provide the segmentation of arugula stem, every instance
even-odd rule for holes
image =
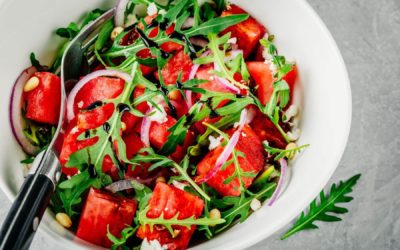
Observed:
[[[234,85],[235,85],[240,88],[244,89],[248,89],[248,86],[240,83],[235,80],[232,73],[227,69],[223,56],[221,56],[221,51],[218,46],[217,37],[215,34],[210,34],[209,38],[210,40],[209,47],[214,55],[214,59],[220,68],[220,69],[226,78]]]
[[[276,184],[274,183],[267,188],[256,194],[252,198],[238,206],[228,214],[224,215],[223,218],[226,219],[230,217],[231,216],[235,215],[242,209],[247,206],[250,206],[251,201],[254,199],[258,199],[264,195],[268,192],[272,190],[276,187]],[[228,225],[226,226],[221,228],[216,231],[216,233],[218,233],[224,230]]]
[[[315,221],[321,216],[325,214],[330,208],[335,207],[335,204],[341,202],[347,202],[352,200],[348,198],[347,201],[344,198],[347,193],[351,192],[351,188],[355,185],[359,178],[360,178],[361,174],[359,174],[352,177],[344,183],[339,184],[339,187],[334,192],[331,188],[331,193],[328,199],[324,198],[323,200],[323,189],[321,192],[321,206],[315,208],[317,211],[304,217],[304,220],[300,222],[299,220],[294,227],[284,234],[280,239],[283,240],[304,229],[308,229],[317,228],[316,226],[312,224]],[[316,200],[315,198],[312,204],[315,204]],[[336,211],[340,209],[336,207]],[[325,220],[328,221],[330,220]]]
[[[173,165],[176,170],[183,176],[195,190],[208,201],[210,201],[210,197],[205,193],[203,189],[198,186],[187,173],[187,172],[182,169],[180,165],[175,162],[173,162]]]
[[[288,137],[286,133],[279,124],[279,123],[274,122],[274,119],[270,116],[268,114],[268,117],[273,123],[281,134],[287,143],[290,143],[290,139]]]
[[[125,56],[130,53],[133,54],[141,50],[146,48],[146,47],[142,41],[143,40],[138,40],[138,43],[133,45],[128,46],[124,46],[123,48],[116,51],[107,52],[103,54],[103,56],[108,57],[114,58],[115,57]],[[168,37],[164,37],[162,38],[152,40],[158,44],[161,44],[170,40],[172,39]]]
[[[108,140],[112,135],[112,132],[109,132],[106,139],[107,139],[106,141],[107,143],[104,143],[100,149],[98,156],[95,160],[94,162],[94,166],[98,166],[98,165],[102,159],[104,157],[102,157],[107,146],[108,142]],[[121,96],[118,100],[118,102],[122,102],[124,103],[128,101],[129,100],[129,96],[132,91],[131,90],[132,86],[134,86],[135,85],[131,83],[127,83],[128,85],[128,87],[124,89],[124,91]],[[115,128],[117,124],[119,116],[117,115],[118,116],[114,116],[112,123],[111,121],[110,131],[113,131]],[[138,68],[138,64],[139,63],[135,62],[132,67],[132,72],[136,72],[137,68]]]

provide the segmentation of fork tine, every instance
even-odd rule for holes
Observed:
[[[90,38],[83,41],[81,49],[83,51],[87,51],[89,48],[90,47],[95,43],[97,39],[99,34],[97,33],[91,37]]]
[[[74,39],[66,50],[63,58],[61,68],[61,72],[62,80],[66,82],[70,80],[78,80],[80,75],[81,69],[83,62],[86,58],[85,52],[89,51],[94,44],[98,36],[100,29],[105,22],[111,18],[114,14],[115,9],[110,9],[95,21],[87,25]]]

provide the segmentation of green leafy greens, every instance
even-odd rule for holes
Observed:
[[[313,200],[310,205],[308,213],[303,212],[300,217],[295,223],[291,229],[284,234],[281,238],[283,240],[287,238],[300,231],[310,229],[316,229],[319,227],[314,224],[316,220],[317,221],[333,222],[340,221],[342,219],[332,214],[343,214],[349,211],[345,208],[337,206],[338,203],[347,203],[354,199],[347,195],[352,192],[352,188],[354,187],[361,176],[361,174],[358,174],[345,181],[340,181],[338,185],[334,184],[331,187],[329,195],[326,195],[323,189],[320,193],[319,199],[319,203],[317,199]]]
[[[138,218],[139,223],[143,226],[149,225],[151,232],[153,229],[154,225],[163,225],[174,237],[174,230],[171,226],[178,226],[176,225],[183,226],[189,228],[194,225],[208,226],[212,225],[216,225],[220,224],[225,223],[224,219],[201,218],[195,218],[194,216],[187,218],[183,219],[179,219],[179,212],[173,217],[168,219],[164,218],[164,214],[163,211],[158,218],[148,218],[147,213],[150,208],[148,205],[146,208],[141,211],[139,211]]]

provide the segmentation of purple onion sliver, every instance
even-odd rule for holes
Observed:
[[[190,42],[194,45],[198,46],[202,48],[206,47],[208,45],[208,41],[206,39],[197,37],[191,37],[190,40]]]
[[[32,76],[38,70],[34,67],[29,67],[23,71],[17,79],[14,85],[12,90],[10,103],[9,110],[10,114],[9,115],[10,122],[13,134],[19,144],[25,152],[32,155],[38,152],[39,148],[33,145],[26,137],[23,132],[24,128],[24,122],[21,111],[22,105],[23,88],[26,83]]]
[[[286,174],[287,170],[287,161],[283,158],[279,160],[281,167],[281,174],[276,188],[268,204],[268,206],[272,206],[279,196],[282,188],[285,181]]]
[[[219,157],[218,158],[216,162],[215,166],[212,170],[208,172],[206,176],[199,181],[199,183],[203,183],[206,182],[210,179],[219,171],[222,166],[228,159],[232,153],[240,137],[241,130],[237,130],[232,136]]]
[[[194,21],[195,21],[193,17],[189,17],[189,19],[188,17],[184,23],[183,23],[181,28],[184,29],[190,28],[194,26]]]
[[[129,1],[130,0],[119,0],[116,6],[115,14],[114,19],[114,23],[116,27],[124,27],[125,17],[125,12],[127,5]]]
[[[122,79],[126,82],[131,82],[132,78],[129,74],[125,73],[115,70],[99,70],[91,73],[82,78],[75,86],[71,91],[68,97],[67,102],[67,115],[68,121],[71,121],[74,117],[75,116],[74,109],[73,105],[74,105],[75,98],[80,89],[93,79],[103,76],[114,77],[118,77]]]
[[[153,108],[150,108],[148,112],[147,112],[145,117],[143,118],[141,126],[141,131],[140,136],[141,140],[147,148],[148,147],[150,146],[150,141],[149,136],[151,123],[150,119],[147,115],[153,111]]]
[[[220,76],[215,76],[215,77],[219,83],[220,83],[225,87],[231,91],[237,94],[241,92],[240,91],[237,87],[230,83],[227,79],[219,77]]]

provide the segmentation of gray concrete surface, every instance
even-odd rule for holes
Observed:
[[[351,133],[347,149],[341,162],[331,181],[335,182],[341,179],[347,178],[357,173],[362,173],[363,177],[354,192],[355,200],[348,205],[350,212],[343,216],[344,221],[336,223],[318,223],[320,229],[297,234],[285,241],[278,240],[285,230],[279,232],[251,248],[256,250],[269,249],[400,249],[400,162],[400,140],[399,136],[400,118],[400,0],[309,0],[331,31],[341,50],[347,65],[351,79],[353,95],[353,120]],[[31,249],[36,250],[56,249],[56,245],[44,239],[41,234],[35,238]],[[0,218],[3,219],[10,205],[3,193],[0,192]]]

